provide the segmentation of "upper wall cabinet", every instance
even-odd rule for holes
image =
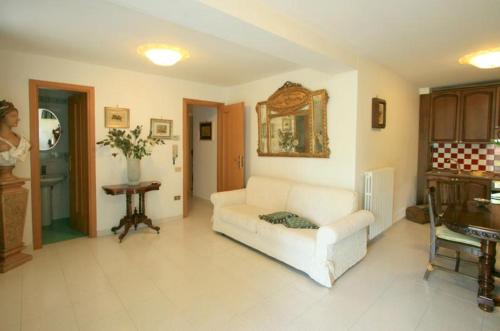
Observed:
[[[462,96],[461,125],[460,140],[470,142],[485,142],[490,141],[493,137],[492,133],[494,124],[494,118],[495,98],[496,88],[480,88],[463,91]]]
[[[433,92],[431,97],[430,138],[431,142],[490,142],[494,137],[495,121],[500,122],[499,117],[495,118],[496,108],[496,94],[498,94],[497,87],[468,88]]]
[[[460,107],[460,94],[457,92],[438,92],[432,94],[431,101],[431,141],[450,142],[458,141],[458,122]]]
[[[258,147],[257,151],[259,156],[315,157],[322,158],[328,158],[330,154],[327,131],[327,107],[328,95],[326,90],[311,91],[295,83],[287,82],[266,100],[268,101],[259,102],[256,107],[258,118]]]

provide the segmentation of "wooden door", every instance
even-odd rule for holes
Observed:
[[[221,106],[221,122],[222,138],[222,166],[221,172],[222,178],[220,191],[226,191],[244,188],[244,166],[245,162],[244,145],[244,139],[245,135],[244,126],[244,103],[238,103],[236,104]]]
[[[494,123],[494,113],[496,89],[494,87],[490,88],[467,89],[462,92],[460,120],[461,124],[459,141],[467,142],[489,142],[493,137]]]
[[[70,143],[69,154],[70,210],[70,223],[73,228],[85,234],[88,234],[88,188],[87,182],[89,176],[87,155],[88,143],[86,135],[88,119],[86,97],[84,94],[77,94],[70,97],[68,101],[69,123],[69,137]]]
[[[437,92],[432,94],[431,99],[431,112],[430,121],[431,141],[436,142],[454,142],[458,141],[458,125],[460,105],[460,93],[455,91],[447,91],[443,92]]]

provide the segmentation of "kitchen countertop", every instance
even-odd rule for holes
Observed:
[[[493,181],[500,180],[500,173],[495,172],[479,171],[466,171],[464,170],[459,173],[455,170],[435,169],[426,172],[427,175],[443,176],[447,176],[456,178],[481,179],[489,180]]]

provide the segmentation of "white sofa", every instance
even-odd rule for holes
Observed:
[[[375,219],[370,212],[363,210],[358,211],[357,193],[347,190],[306,184],[280,179],[261,177],[250,177],[246,189],[215,193],[210,196],[214,207],[213,220],[213,230],[233,238],[308,274],[314,280],[327,287],[331,287],[333,281],[366,255],[367,247],[367,228]],[[309,219],[318,225],[320,229],[292,229],[280,224],[276,225],[260,220],[258,216],[278,211],[289,211]]]

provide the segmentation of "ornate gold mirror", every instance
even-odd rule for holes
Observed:
[[[259,156],[317,157],[322,158],[329,158],[330,150],[328,146],[327,123],[327,107],[328,95],[326,90],[311,91],[296,83],[287,82],[267,99],[269,100],[257,103],[256,109],[258,116],[258,147],[257,151]]]

